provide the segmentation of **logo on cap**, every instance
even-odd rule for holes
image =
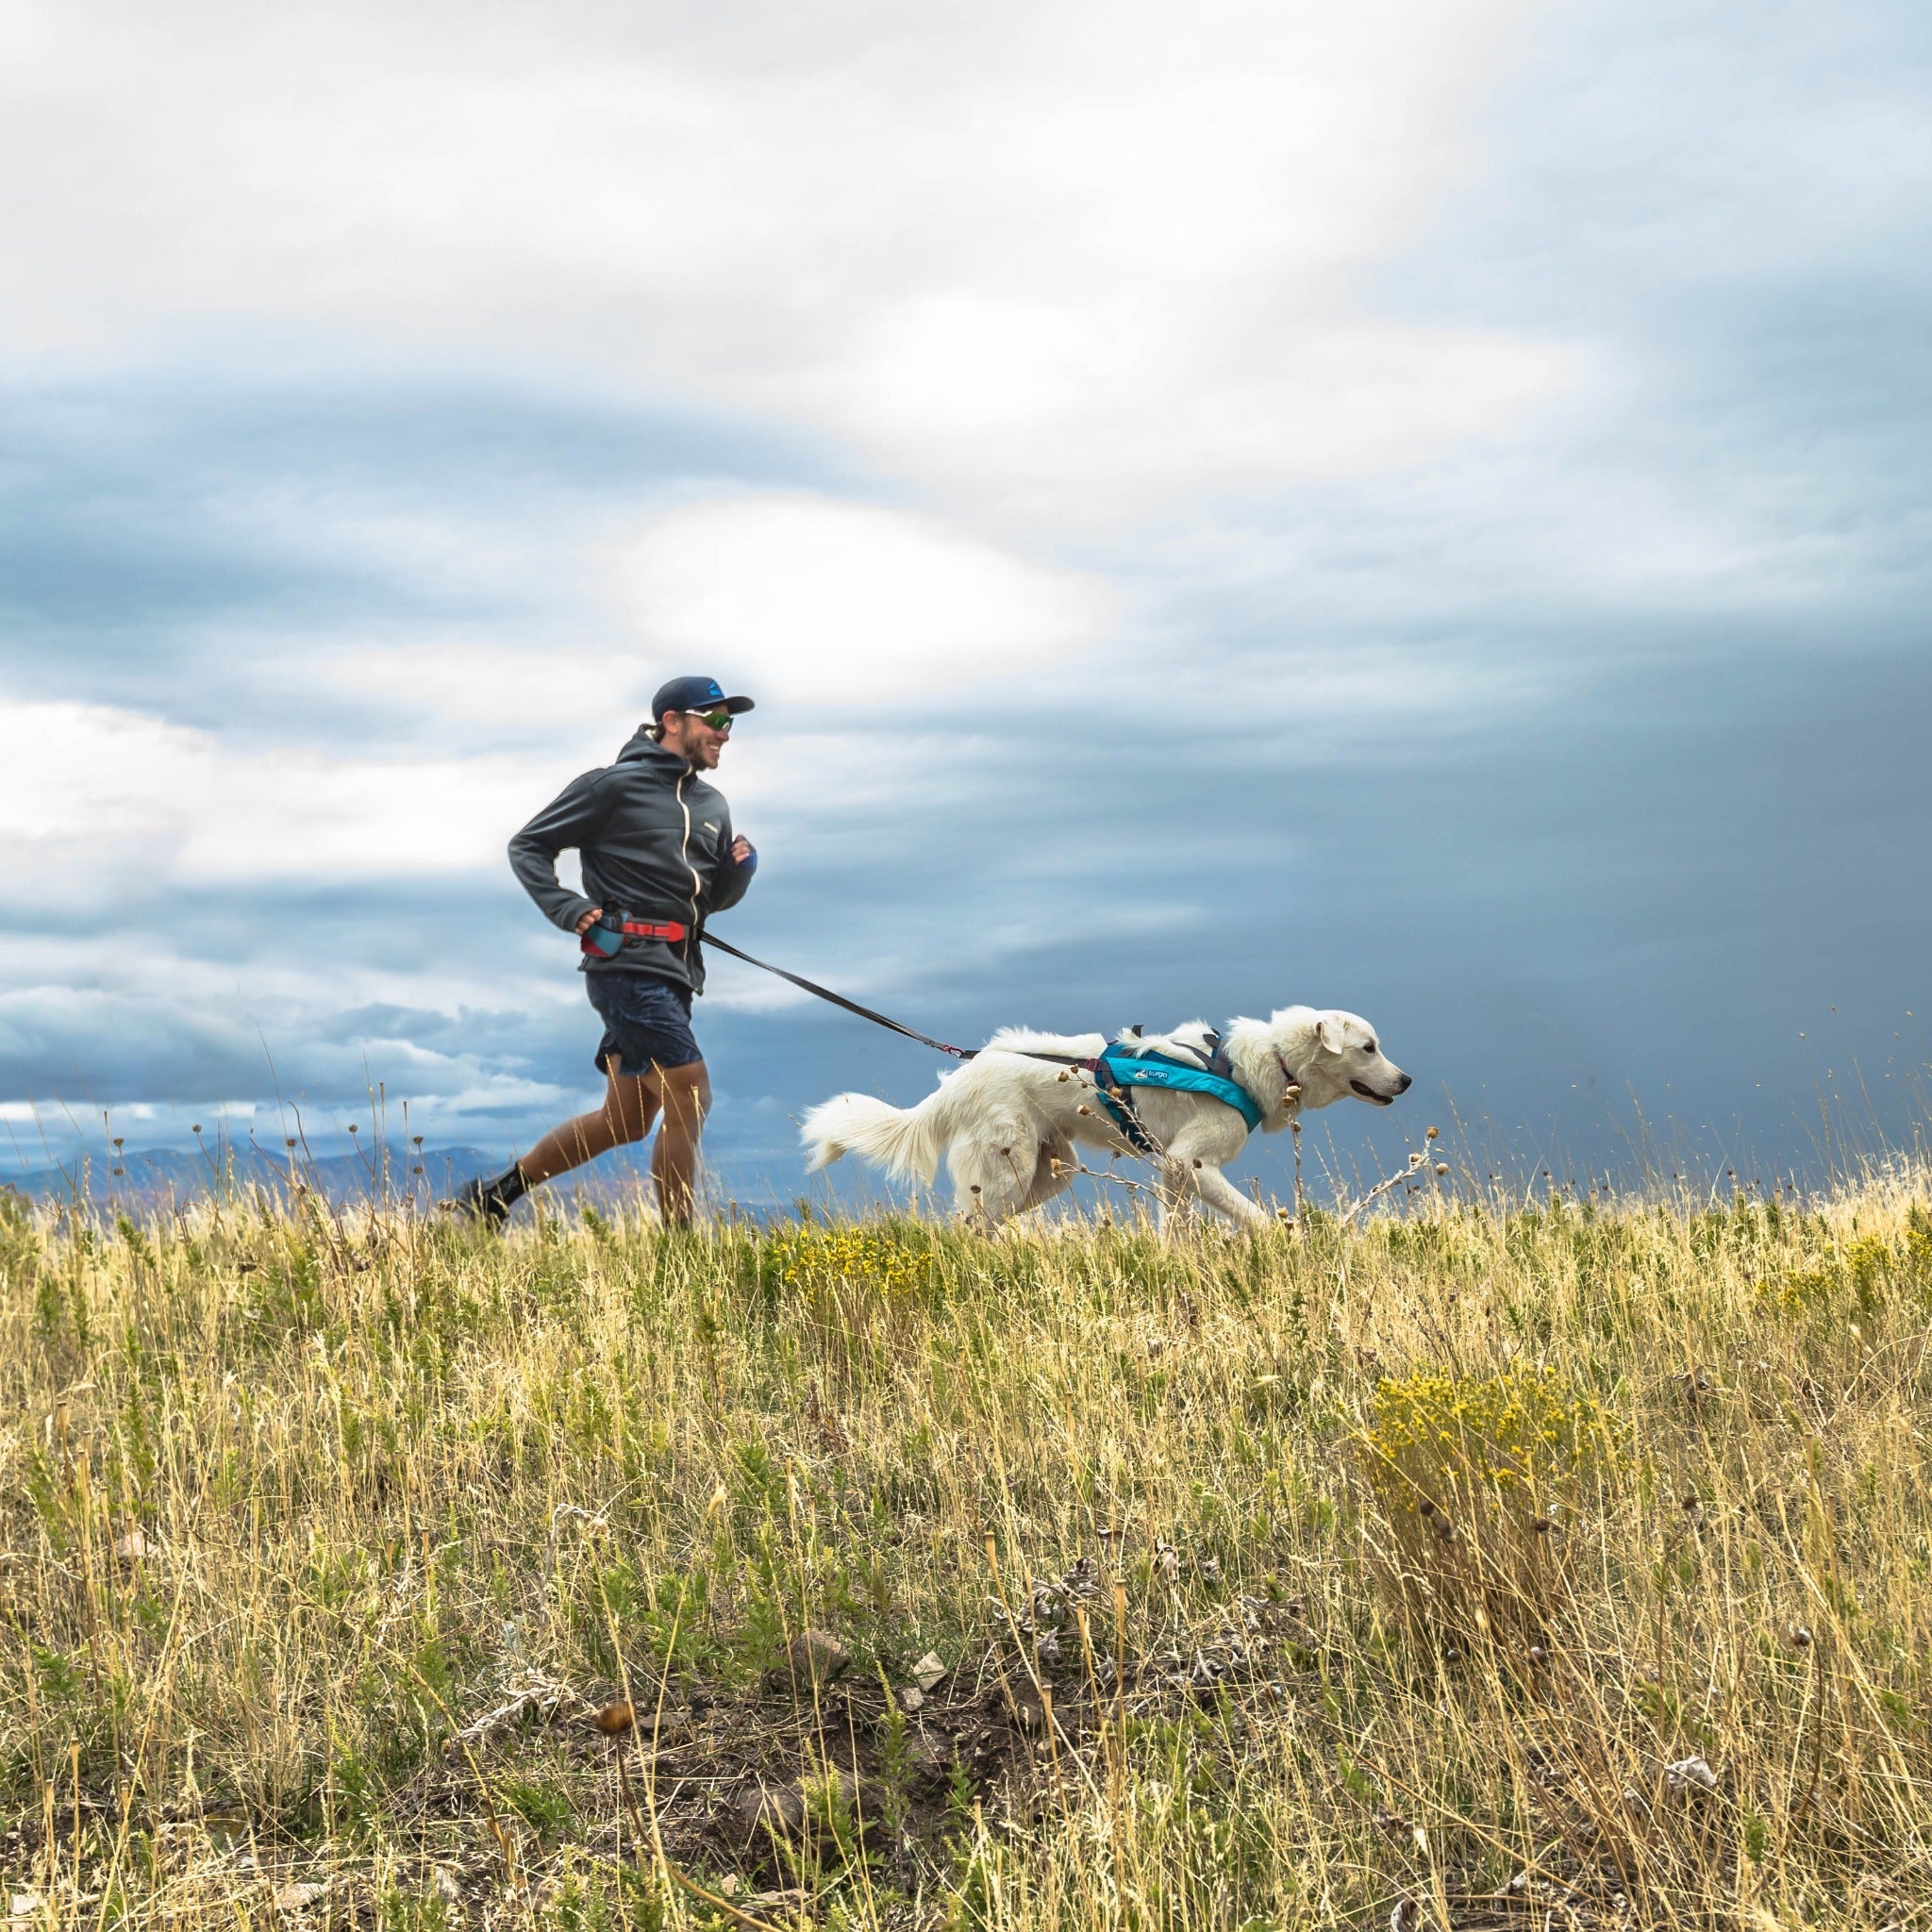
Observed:
[[[670,680],[658,691],[652,702],[652,718],[660,719],[668,710],[699,710],[721,705],[735,716],[755,708],[749,696],[730,695],[715,677],[694,674]]]

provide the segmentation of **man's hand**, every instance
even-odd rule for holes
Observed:
[[[595,907],[580,917],[575,925],[575,932],[580,939],[602,916],[602,907]]]
[[[754,849],[747,839],[741,835],[735,838],[730,849],[734,863],[741,866],[756,858]]]

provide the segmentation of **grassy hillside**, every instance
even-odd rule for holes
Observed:
[[[0,1854],[16,1925],[917,1924],[1129,1926],[1932,1924],[1932,1530],[1927,1461],[1932,1239],[1927,1174],[1903,1170],[1821,1203],[1550,1203],[1519,1212],[1424,1196],[1405,1218],[1163,1244],[1141,1227],[1095,1226],[992,1242],[908,1222],[668,1235],[643,1224],[545,1220],[505,1243],[413,1220],[224,1206],[162,1224],[88,1230],[14,1207],[0,1214]]]

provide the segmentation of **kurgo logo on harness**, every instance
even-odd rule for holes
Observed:
[[[1227,1073],[1225,1058],[1218,1050],[1208,1065],[1199,1065],[1115,1044],[1091,1064],[1099,1098],[1108,1114],[1134,1150],[1144,1156],[1158,1152],[1132,1105],[1132,1089],[1156,1088],[1204,1093],[1234,1108],[1242,1116],[1251,1133],[1260,1126],[1264,1113],[1257,1101]]]

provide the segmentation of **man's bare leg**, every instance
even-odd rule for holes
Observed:
[[[646,1137],[660,1107],[658,1070],[638,1078],[613,1072],[607,1075],[607,1092],[601,1108],[570,1120],[549,1133],[518,1161],[526,1187],[536,1186],[590,1160],[618,1145],[631,1144]]]
[[[661,1110],[663,1119],[653,1156],[652,1168],[660,1214],[667,1223],[688,1224],[694,1214],[697,1157],[703,1123],[712,1098],[707,1070],[702,1060],[676,1069],[655,1068],[646,1075],[609,1074],[604,1107],[562,1124],[518,1161],[525,1187],[535,1187],[619,1145],[632,1144],[645,1138]]]
[[[660,1214],[666,1224],[689,1224],[695,1214],[698,1147],[704,1120],[712,1099],[706,1064],[700,1060],[681,1068],[658,1070],[658,1081],[663,1117],[653,1153],[652,1169]]]

